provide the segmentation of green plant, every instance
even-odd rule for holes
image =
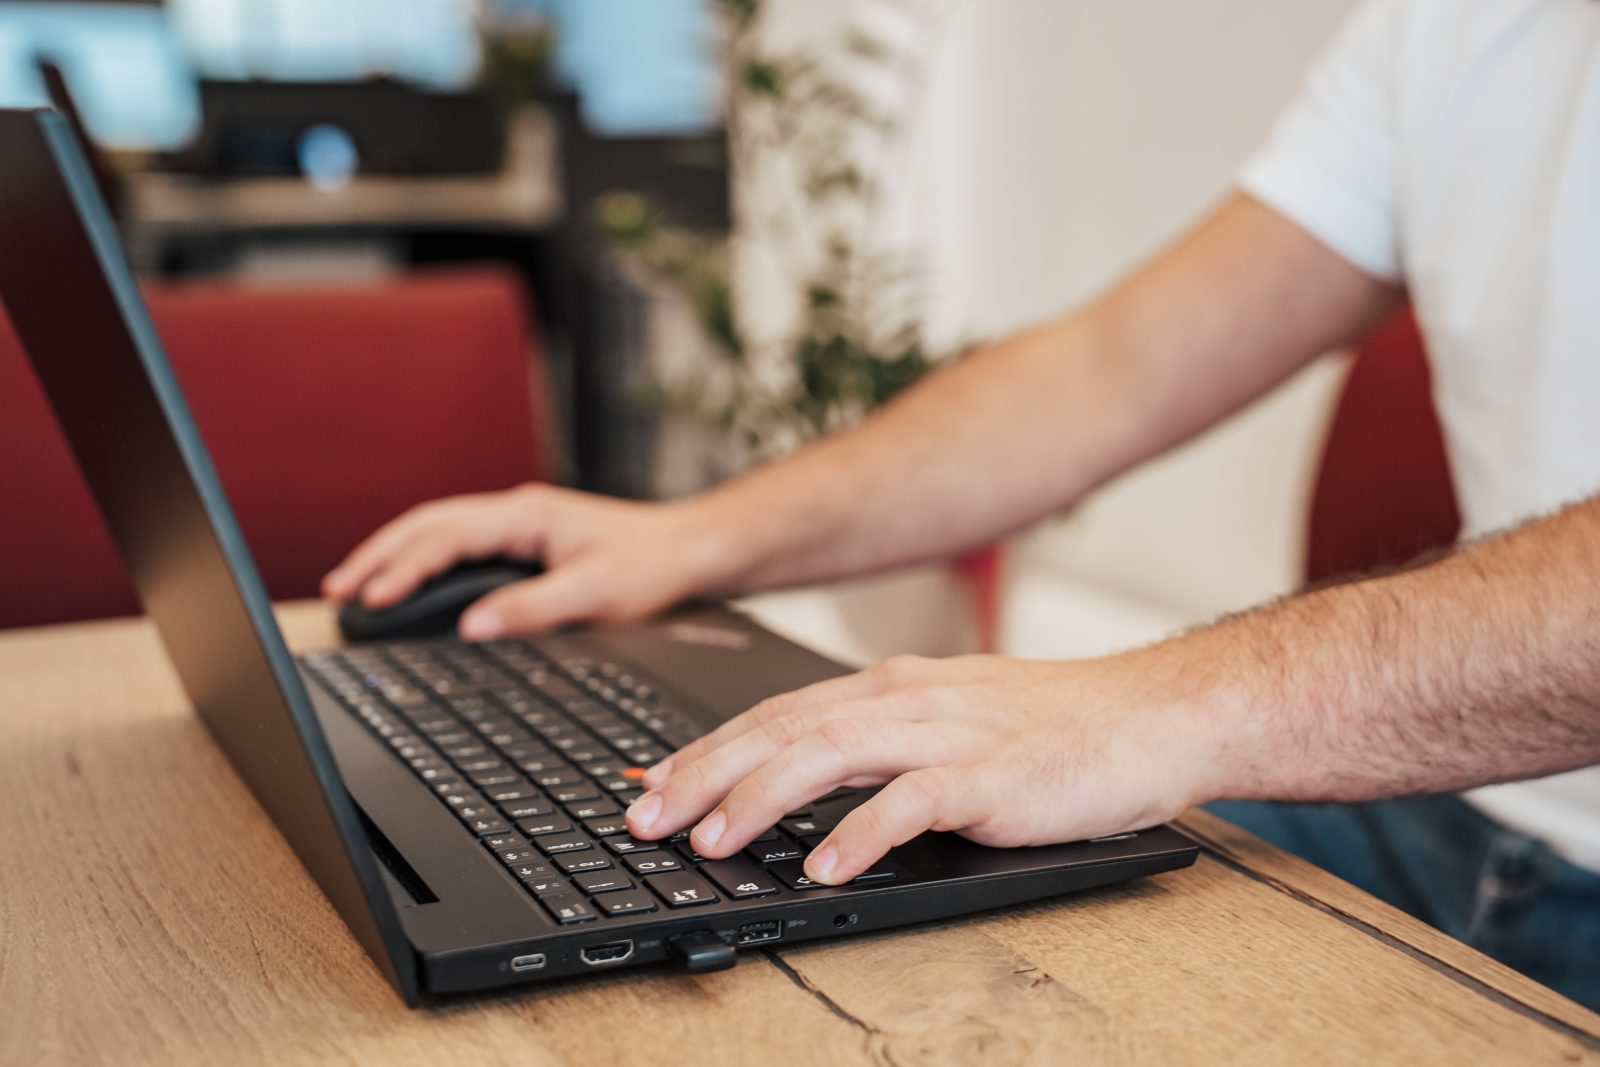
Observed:
[[[548,25],[539,24],[484,27],[481,86],[504,118],[529,103],[549,96],[550,72],[553,37]]]
[[[922,275],[912,254],[874,249],[871,233],[884,208],[886,162],[906,127],[906,111],[919,95],[921,70],[914,52],[857,27],[845,33],[837,49],[775,53],[762,46],[758,31],[764,0],[719,0],[726,29],[729,153],[742,227],[756,229],[762,244],[782,257],[786,274],[800,282],[793,328],[778,340],[752,341],[739,324],[728,238],[677,227],[659,206],[634,193],[612,192],[596,203],[596,223],[617,251],[681,294],[693,310],[716,356],[700,371],[659,383],[654,398],[669,410],[688,414],[729,433],[754,456],[769,455],[847,425],[900,392],[941,361],[923,337]],[[915,28],[927,28],[927,13],[915,0],[877,0]],[[746,177],[767,166],[766,196],[740,196]],[[773,206],[773,187],[790,190],[792,198]],[[780,181],[770,181],[774,160],[787,167]],[[871,94],[861,87],[874,82],[884,90]]]

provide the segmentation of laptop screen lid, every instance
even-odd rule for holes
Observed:
[[[152,618],[191,701],[223,750],[347,924],[409,1004],[419,997],[415,958],[378,870],[356,807],[347,793],[232,512],[121,251],[114,227],[68,125],[54,112],[0,109],[0,295],[148,614]]]

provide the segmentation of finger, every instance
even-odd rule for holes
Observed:
[[[412,593],[427,579],[443,572],[466,555],[449,536],[435,533],[417,535],[404,544],[367,579],[360,591],[361,602],[369,608],[380,609],[393,605]]]
[[[580,559],[554,569],[539,577],[503,586],[480,599],[463,614],[460,623],[460,635],[467,640],[490,640],[503,634],[544,632],[572,623],[596,617],[609,601],[609,576],[601,566]]]
[[[322,585],[324,594],[339,600],[347,600],[363,587],[367,581],[385,562],[395,548],[414,533],[427,520],[421,507],[411,509],[382,526],[357,545],[344,560],[325,576]]]
[[[815,882],[833,885],[846,884],[880,860],[891,849],[929,830],[958,830],[972,825],[992,813],[984,777],[971,768],[943,766],[912,770],[895,778],[873,797],[849,813],[805,861],[805,874]]]
[[[784,719],[763,730],[752,732],[684,770],[659,791],[660,806],[650,834],[671,834],[699,821],[692,841],[704,854],[718,857],[731,854],[777,823],[788,812],[840,786],[877,784],[911,768],[956,759],[966,741],[967,728],[943,724],[931,726],[893,718],[893,708],[863,706],[861,702],[849,706],[848,717],[831,717],[813,725],[803,718]],[[642,825],[647,809],[633,821]]]
[[[859,788],[878,786],[908,772],[958,761],[972,742],[971,727],[952,723],[929,724],[898,721],[834,720],[829,728],[843,727],[835,737],[826,729],[787,749],[738,784],[697,826],[690,839],[703,854],[721,857],[734,854],[779,822],[785,815],[840,787]]]
[[[518,517],[510,508],[458,509],[432,523],[415,528],[409,536],[390,547],[388,556],[368,578],[360,593],[363,603],[372,608],[388,607],[414,592],[423,581],[448,569],[459,561],[481,559],[498,554],[538,556],[543,544],[543,530],[525,518],[519,525]],[[515,535],[522,543],[521,548],[531,548],[532,552],[506,552],[508,545]]]
[[[817,683],[766,700],[687,745],[650,769],[643,780],[648,789],[661,788],[676,768],[685,767],[715,750],[786,715],[815,708],[836,706],[876,695],[886,689],[886,679],[880,670],[868,669]]]

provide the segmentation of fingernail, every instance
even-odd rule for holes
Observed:
[[[695,831],[695,835],[698,839],[697,846],[702,852],[715,846],[723,835],[726,828],[727,820],[725,814],[718,809],[705,819]]]
[[[663,784],[670,775],[673,761],[670,757],[652,766],[647,770],[643,779],[646,788],[654,789]]]
[[[653,791],[640,796],[628,809],[626,816],[638,829],[648,831],[659,817],[663,804],[661,796]]]
[[[824,845],[811,854],[806,863],[806,870],[809,877],[818,882],[829,882],[838,862],[838,855],[836,849],[830,845]]]
[[[503,628],[502,621],[496,613],[489,611],[482,611],[469,614],[462,619],[460,627],[461,634],[465,639],[477,641],[492,639],[500,634]]]

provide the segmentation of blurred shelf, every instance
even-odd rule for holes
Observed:
[[[129,180],[128,225],[131,242],[140,244],[196,234],[344,229],[419,229],[453,227],[543,228],[559,219],[563,205],[557,166],[557,126],[545,113],[531,110],[516,117],[509,125],[505,168],[495,175],[456,177],[362,176],[337,189],[320,188],[301,178],[209,179],[162,173],[136,174]]]

